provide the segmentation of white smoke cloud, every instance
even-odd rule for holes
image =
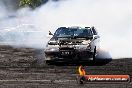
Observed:
[[[0,15],[0,19],[1,19],[6,16],[7,12],[5,5],[2,3],[4,2],[0,2],[0,8],[1,12]]]
[[[132,57],[132,41],[131,37],[132,31],[131,32],[132,24],[132,4],[131,6],[132,1],[130,0],[61,0],[63,1],[56,2],[50,1],[46,4],[40,7],[33,11],[25,9],[19,10],[16,15],[17,16],[12,19],[5,19],[4,21],[0,21],[0,24],[4,25],[7,27],[9,24],[9,28],[17,25],[24,24],[36,24],[34,25],[40,28],[35,30],[39,31],[43,31],[37,36],[41,36],[42,37],[37,37],[37,41],[32,38],[35,35],[31,36],[28,36],[27,41],[30,42],[42,42],[38,45],[43,46],[42,44],[47,44],[45,40],[49,30],[53,32],[55,31],[57,27],[67,25],[71,26],[82,25],[95,26],[98,30],[100,34],[101,38],[101,49],[108,51],[109,51],[113,58],[117,58]]]

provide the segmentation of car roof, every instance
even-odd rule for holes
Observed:
[[[70,27],[61,27],[59,28],[64,28],[77,29],[91,29],[91,27],[86,27],[76,26],[72,26]]]

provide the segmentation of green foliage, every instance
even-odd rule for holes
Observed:
[[[20,0],[19,6],[21,7],[25,7],[28,6],[34,9],[35,8],[41,5],[42,4],[42,0]]]

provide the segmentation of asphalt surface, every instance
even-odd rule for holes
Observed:
[[[86,83],[82,85],[78,84],[77,82],[78,70],[78,66],[83,64],[87,74],[99,74],[97,75],[106,74],[111,74],[109,75],[116,74],[114,75],[123,74],[128,74],[132,79],[132,59],[130,58],[113,59],[109,58],[101,58],[101,56],[108,56],[110,55],[106,52],[102,51],[101,52],[99,56],[97,56],[97,59],[95,63],[91,62],[87,62],[69,63],[57,63],[49,65],[45,65],[44,62],[44,55],[43,50],[39,49],[28,48],[20,47],[13,47],[6,45],[0,45],[0,88],[132,88],[132,82],[120,83],[95,83]]]

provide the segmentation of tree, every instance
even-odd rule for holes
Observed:
[[[44,0],[20,0],[19,6],[22,7],[24,7],[28,6],[34,9],[35,8],[41,5],[43,1]]]

